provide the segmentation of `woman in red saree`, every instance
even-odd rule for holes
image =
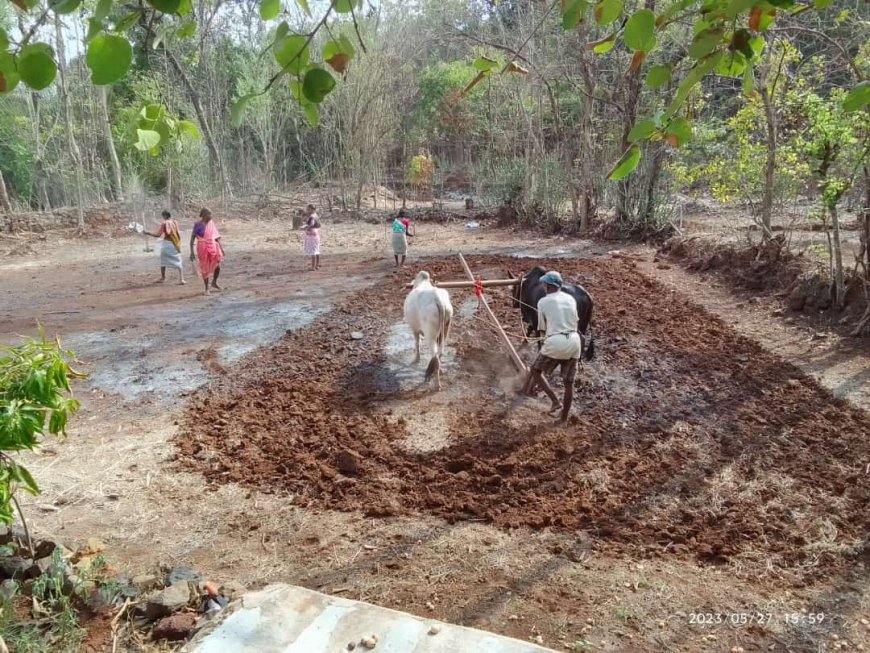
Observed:
[[[199,266],[205,286],[205,294],[210,294],[210,287],[216,290],[221,290],[217,283],[220,272],[220,265],[224,257],[224,253],[221,242],[221,236],[213,220],[209,209],[203,208],[200,213],[200,219],[194,226],[191,236],[190,244],[191,260],[199,259]],[[194,243],[196,243],[196,249],[194,252]]]

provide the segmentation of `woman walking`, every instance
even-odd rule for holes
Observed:
[[[200,213],[200,220],[194,225],[190,242],[191,261],[199,260],[200,271],[204,282],[206,295],[210,294],[210,287],[216,290],[221,290],[217,283],[220,272],[220,265],[224,257],[224,253],[221,242],[221,236],[213,220],[209,209],[203,208]],[[196,243],[196,249],[194,252],[194,243]]]
[[[393,221],[392,230],[392,245],[394,253],[395,263],[396,268],[404,266],[408,247],[408,238],[414,236],[410,232],[411,224],[404,209],[401,209],[396,217]]]
[[[314,206],[309,204],[306,210],[308,216],[302,228],[305,232],[303,240],[303,253],[307,256],[311,257],[311,272],[320,268],[320,232],[321,224]]]
[[[156,233],[143,232],[150,236],[162,239],[160,254],[161,277],[159,283],[165,282],[166,276],[166,267],[177,269],[179,274],[179,285],[185,285],[181,252],[181,241],[179,227],[176,221],[172,219],[169,211],[165,210],[161,213],[163,221]]]

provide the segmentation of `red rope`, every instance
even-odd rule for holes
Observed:
[[[475,293],[478,298],[482,297],[484,293],[484,289],[483,287],[482,280],[478,279],[475,282]]]

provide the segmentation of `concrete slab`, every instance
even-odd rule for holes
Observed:
[[[360,640],[374,636],[378,639],[373,653],[554,653],[551,649],[473,629],[422,618],[405,613],[339,597],[326,595],[300,587],[278,584],[245,596],[221,613],[214,623],[205,627],[182,649],[181,653],[339,653],[347,652],[349,643],[355,643],[355,651],[367,652]],[[432,626],[437,626],[437,633],[431,635]]]

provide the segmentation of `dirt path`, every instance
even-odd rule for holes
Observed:
[[[369,225],[335,225],[324,248],[342,254],[317,275],[302,272],[305,262],[287,249],[283,227],[273,223],[221,223],[229,251],[224,277],[228,292],[206,300],[195,285],[154,287],[156,253],[141,253],[141,240],[57,243],[39,257],[0,264],[0,342],[32,331],[35,318],[76,348],[93,376],[79,391],[84,406],[68,439],[26,457],[45,492],[26,504],[37,529],[74,541],[97,535],[133,573],[161,563],[191,563],[219,581],[236,580],[251,586],[282,580],[525,638],[541,636],[549,647],[607,651],[814,650],[832,646],[831,635],[870,646],[861,618],[870,616],[865,560],[854,556],[866,536],[866,518],[857,505],[868,484],[852,470],[868,462],[863,413],[832,417],[823,392],[786,365],[675,294],[672,319],[681,322],[680,338],[669,342],[670,324],[651,301],[663,288],[647,278],[669,272],[606,256],[586,243],[538,239],[453,225],[422,225],[413,252],[417,256],[465,252],[583,256],[564,265],[586,275],[601,307],[601,359],[587,369],[590,394],[577,403],[596,418],[579,439],[554,430],[533,436],[539,408],[534,401],[512,406],[501,366],[493,367],[493,342],[474,328],[473,304],[456,297],[462,323],[446,371],[442,398],[415,389],[417,370],[407,368],[408,343],[397,323],[400,278],[393,279],[381,228]],[[764,449],[747,443],[779,433],[790,416],[765,407],[764,389],[796,406],[792,439],[777,440],[768,473]],[[333,459],[344,448],[355,448],[368,475],[341,474]],[[788,623],[787,615],[804,609],[827,615],[820,628]],[[806,544],[825,544],[810,556],[795,539],[801,524],[817,527]],[[475,257],[474,265],[493,274],[509,260]],[[177,461],[175,438],[198,472]],[[724,623],[707,624],[697,613],[724,614]],[[718,486],[694,476],[706,464]],[[347,339],[353,329],[366,333],[362,342]],[[841,427],[849,437],[830,449]],[[505,488],[486,482],[505,473]],[[751,367],[756,358],[765,365],[760,377]],[[740,526],[768,518],[753,532]],[[811,459],[825,468],[806,475]],[[194,388],[211,382],[212,396]],[[329,402],[339,389],[350,399]],[[471,437],[476,448],[456,449]],[[828,507],[830,529],[819,516]],[[728,442],[731,419],[738,435]]]

